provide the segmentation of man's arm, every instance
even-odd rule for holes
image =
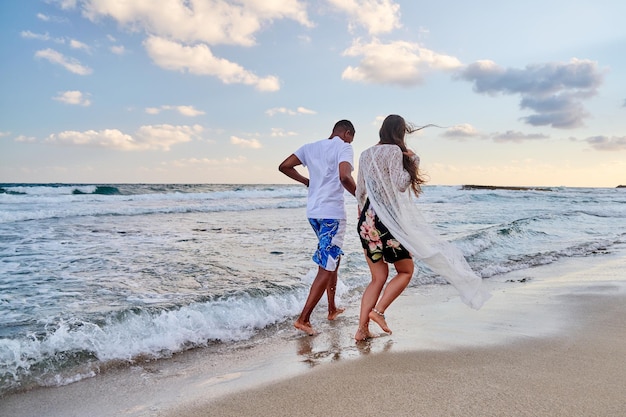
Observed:
[[[356,185],[351,173],[352,171],[352,165],[348,162],[342,161],[339,165],[339,175],[340,181],[344,188],[351,194],[355,197]]]
[[[279,166],[279,171],[296,181],[300,182],[308,187],[309,185],[309,179],[300,174],[295,168],[297,166],[303,164],[295,154],[292,154],[284,160]]]

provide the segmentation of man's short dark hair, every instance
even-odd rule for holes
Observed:
[[[336,123],[333,129],[333,132],[342,131],[350,131],[354,134],[355,133],[355,129],[352,123],[348,120],[343,119],[345,120],[341,120]]]

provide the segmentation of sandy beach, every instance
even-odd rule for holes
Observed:
[[[324,323],[322,310],[313,317],[323,333],[313,337],[303,336],[286,326],[271,330],[287,336],[275,343],[253,344],[246,349],[222,353],[218,362],[202,348],[179,355],[169,360],[138,364],[132,368],[110,369],[96,377],[61,387],[37,389],[0,398],[0,415],[16,417],[97,416],[315,416],[320,415],[401,416],[626,416],[626,258],[623,252],[582,259],[573,258],[559,264],[513,272],[485,282],[493,297],[482,310],[474,311],[463,305],[450,287],[411,288],[387,311],[387,320],[394,332],[357,345],[352,339],[357,321],[357,306],[350,306],[343,317],[333,323]],[[373,333],[380,331],[372,324]]]

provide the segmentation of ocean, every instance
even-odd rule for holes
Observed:
[[[191,349],[204,348],[213,355],[279,337],[293,337],[292,322],[301,310],[317,268],[310,259],[317,241],[305,217],[306,188],[297,185],[95,184],[0,184],[0,395],[39,386],[57,386],[96,376],[110,367],[128,367],[138,362],[163,359]],[[570,258],[602,257],[626,243],[626,188],[467,189],[460,186],[427,186],[416,202],[441,235],[461,248],[471,266],[485,281],[511,271],[528,270],[527,279],[532,279],[533,266],[555,264]],[[356,232],[357,211],[355,199],[347,194],[348,228],[337,288],[338,304],[357,306],[370,276]],[[417,289],[448,284],[419,263],[410,287]],[[324,331],[325,303],[324,297],[312,317],[313,325]]]

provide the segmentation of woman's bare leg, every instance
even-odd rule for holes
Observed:
[[[372,279],[370,283],[365,290],[362,297],[359,322],[359,327],[355,335],[355,339],[358,341],[363,340],[371,336],[368,329],[370,317],[369,314],[377,302],[387,279],[389,270],[388,269],[388,264],[381,260],[381,261],[374,263],[366,256]]]
[[[412,259],[404,259],[394,263],[397,274],[386,286],[382,295],[376,304],[368,314],[369,319],[375,321],[386,333],[391,333],[391,331],[387,325],[384,314],[389,305],[400,295],[409,284],[413,274],[414,268],[414,264]]]

